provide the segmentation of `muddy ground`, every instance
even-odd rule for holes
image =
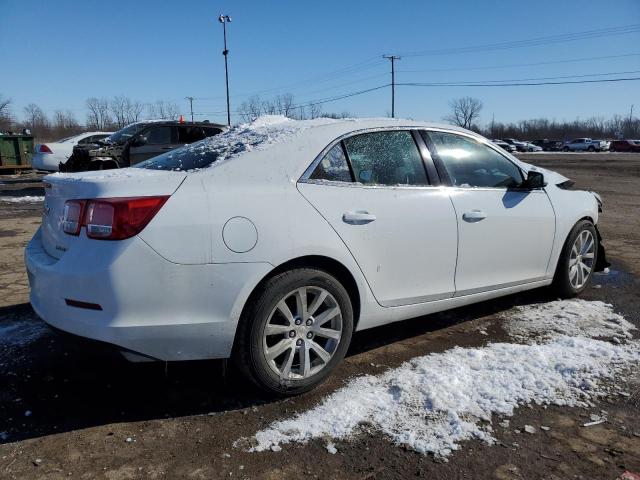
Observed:
[[[355,375],[381,372],[415,356],[446,350],[456,345],[475,346],[506,339],[498,314],[516,305],[553,299],[543,289],[387,326],[356,334],[347,358],[327,383],[307,395],[287,400],[272,400],[244,386],[231,374],[224,375],[223,362],[193,362],[174,364],[131,364],[101,346],[43,330],[27,303],[27,284],[22,261],[22,248],[38,226],[41,203],[3,203],[2,197],[21,195],[43,195],[36,175],[0,179],[0,330],[20,323],[31,341],[0,349],[0,478],[81,478],[120,479],[153,478],[247,478],[272,479],[300,477],[354,479],[379,478],[614,479],[626,470],[640,472],[640,379],[630,378],[620,389],[631,394],[604,398],[594,409],[535,407],[519,409],[506,429],[492,421],[499,444],[491,446],[475,441],[467,442],[445,462],[393,445],[377,434],[364,435],[350,442],[336,442],[338,453],[329,455],[323,442],[286,446],[279,452],[249,453],[232,445],[240,437],[249,436],[272,421],[309,408]],[[600,275],[582,298],[608,301],[629,320],[640,326],[640,169],[640,155],[612,154],[523,154],[526,161],[556,170],[575,180],[578,186],[600,192],[605,202],[601,228],[613,266],[610,275]],[[600,426],[582,427],[591,414],[605,410],[609,420]],[[552,428],[535,434],[517,433],[525,424]]]

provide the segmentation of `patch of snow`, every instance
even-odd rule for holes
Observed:
[[[454,348],[448,351],[416,358],[378,376],[366,375],[353,380],[309,411],[274,423],[254,435],[252,451],[279,450],[283,444],[294,442],[305,443],[313,439],[347,439],[365,430],[380,431],[397,444],[406,445],[421,453],[432,453],[442,458],[460,448],[460,442],[474,438],[490,443],[495,441],[489,421],[493,415],[512,416],[516,407],[529,404],[571,406],[587,406],[592,398],[604,395],[609,391],[602,380],[614,378],[637,364],[640,359],[640,345],[637,341],[615,344],[591,337],[628,337],[633,326],[612,311],[611,306],[598,302],[567,301],[517,308],[514,321],[529,322],[526,328],[515,323],[512,333],[517,336],[537,335],[544,343],[497,343],[478,348]],[[573,327],[565,324],[574,321]]]
[[[326,446],[327,452],[331,454],[335,454],[337,453],[337,449],[334,443],[333,442],[329,442]]]
[[[7,347],[21,347],[38,339],[48,330],[44,322],[38,320],[30,321],[20,320],[20,321],[0,323],[0,346]]]
[[[0,201],[11,203],[30,203],[43,202],[45,197],[43,196],[21,196],[17,197],[0,197]]]
[[[599,301],[587,301],[579,299],[571,299],[517,307],[512,311],[506,312],[503,316],[506,320],[504,327],[509,335],[514,338],[525,341],[533,339],[538,340],[552,338],[557,335],[578,336],[593,338],[612,339],[622,340],[632,338],[631,330],[635,330],[635,326],[613,311],[612,305]]]

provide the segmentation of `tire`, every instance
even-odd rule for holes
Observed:
[[[597,261],[598,247],[598,236],[593,223],[587,220],[582,220],[573,227],[566,240],[559,258],[552,286],[553,291],[561,298],[571,298],[577,296],[585,290],[591,281]],[[580,252],[579,238],[584,239],[584,249]],[[592,242],[591,248],[587,248],[590,242]],[[585,268],[589,268],[588,273]]]
[[[595,152],[595,147],[591,146],[590,146],[586,149],[590,152]]]
[[[569,147],[565,147],[567,146],[563,147],[562,151],[564,152],[568,152],[570,151]]]
[[[269,393],[279,395],[297,395],[315,388],[325,380],[344,357],[350,342],[354,326],[353,309],[349,294],[338,280],[325,271],[311,268],[299,268],[279,274],[267,280],[258,293],[252,296],[244,310],[237,331],[232,360],[242,374],[256,386]],[[309,315],[300,314],[300,301],[304,297],[306,306],[302,312],[308,311]]]

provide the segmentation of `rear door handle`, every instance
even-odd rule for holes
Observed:
[[[376,216],[366,211],[350,211],[344,212],[342,218],[345,223],[356,225],[361,225],[370,223],[376,220]]]
[[[465,212],[462,217],[466,221],[472,223],[480,221],[486,218],[487,216],[488,215],[484,212],[480,210],[472,210],[468,212]]]

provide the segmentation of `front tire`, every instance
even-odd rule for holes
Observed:
[[[565,147],[567,146],[563,147],[562,151],[564,152],[568,152],[570,151],[569,147]]]
[[[598,238],[596,230],[592,222],[587,220],[582,220],[575,225],[568,236],[560,256],[557,266],[552,287],[556,294],[563,298],[575,297],[586,289],[590,282],[597,262]]]
[[[250,300],[240,321],[234,347],[233,360],[240,370],[250,381],[267,392],[280,395],[295,395],[311,390],[323,382],[344,357],[351,339],[354,321],[352,304],[348,292],[338,280],[325,271],[308,268],[299,268],[279,274],[269,279],[259,293]]]

